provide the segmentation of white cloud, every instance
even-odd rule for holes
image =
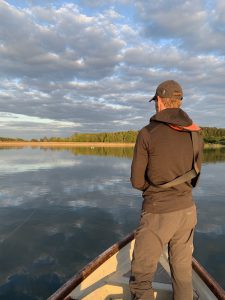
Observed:
[[[102,15],[91,17],[82,14],[74,4],[66,4],[57,9],[40,7],[36,8],[19,9],[9,5],[5,2],[0,2],[0,20],[1,32],[4,39],[0,49],[4,60],[1,70],[2,77],[6,75],[33,78],[45,78],[55,80],[59,78],[62,80],[66,78],[87,78],[85,79],[99,78],[111,75],[115,66],[119,60],[119,52],[123,45],[123,41],[116,37],[114,26],[110,22],[106,16]],[[47,20],[46,15],[51,16]],[[8,28],[7,32],[4,28]]]
[[[219,1],[210,1],[197,0],[194,5],[189,1],[166,1],[148,2],[141,0],[133,1],[82,1],[62,2],[43,1],[21,2],[21,7],[9,5],[10,1],[0,1],[0,33],[2,37],[0,44],[1,69],[0,74],[0,111],[37,118],[39,126],[35,128],[35,123],[27,118],[38,135],[39,128],[41,137],[49,125],[48,134],[70,134],[76,129],[83,132],[94,131],[108,131],[138,129],[146,124],[154,109],[147,101],[161,81],[172,78],[180,82],[183,86],[185,97],[184,105],[193,118],[202,125],[225,127],[224,118],[225,108],[223,104],[225,69],[225,59],[224,54],[225,44],[223,24],[225,6]],[[33,131],[25,129],[25,123],[15,122],[15,118],[6,124],[10,127],[3,128],[2,133],[17,136],[26,131],[27,136]],[[45,119],[53,121],[44,124]]]
[[[8,112],[0,112],[0,120],[1,136],[10,136],[23,138],[27,138],[31,137],[36,138],[42,136],[59,136],[63,134],[63,136],[67,136],[73,134],[78,128],[82,127],[82,124],[73,122],[56,120],[36,117],[26,115],[16,114]],[[25,130],[25,133],[22,132]]]
[[[191,53],[202,53],[215,52],[219,54],[224,55],[225,44],[223,27],[224,29],[223,19],[224,5],[220,5],[221,1],[215,1],[212,7],[208,6],[209,1],[203,0],[198,0],[194,2],[186,1],[181,2],[177,0],[174,0],[169,2],[165,0],[147,3],[143,0],[139,0],[136,2],[137,12],[137,17],[143,25],[143,34],[159,42],[163,42],[167,44],[173,44]]]
[[[76,127],[80,127],[81,125],[82,124],[72,122],[60,121],[35,117],[25,115],[9,113],[10,112],[0,112],[0,126],[2,127],[11,122],[18,123],[30,123],[43,124],[52,125],[60,127],[72,127],[72,126]]]

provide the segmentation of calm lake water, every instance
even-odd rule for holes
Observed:
[[[60,148],[56,149],[22,148],[0,148],[0,299],[13,299],[30,300],[45,299],[86,264],[115,242],[121,239],[136,228],[138,224],[142,199],[140,191],[132,189],[129,181],[131,160],[133,148]],[[204,155],[204,162],[200,184],[194,191],[194,196],[198,209],[198,223],[195,236],[195,250],[194,255],[200,262],[218,281],[225,289],[225,148],[214,150],[207,150]]]

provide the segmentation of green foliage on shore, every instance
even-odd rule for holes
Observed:
[[[51,138],[46,137],[38,139],[31,139],[32,142],[88,142],[92,142],[125,143],[135,143],[138,131],[130,130],[128,131],[111,132],[89,133],[76,133],[68,137],[63,138],[61,137],[49,137]],[[205,143],[212,144],[225,145],[225,128],[207,127],[202,127],[202,133]],[[0,137],[0,141],[24,141],[23,139],[17,138],[10,138]]]
[[[202,132],[204,140],[205,143],[216,144],[220,144],[225,145],[225,130],[224,128],[208,127],[202,127]]]
[[[63,142],[100,142],[123,143],[135,143],[138,132],[138,131],[129,130],[129,131],[112,132],[92,133],[80,133],[74,134],[71,136],[67,138],[53,137],[48,139],[47,137],[40,139],[40,141]],[[225,145],[225,129],[221,128],[211,127],[202,127],[202,133],[204,140],[205,143],[214,144],[220,144]]]
[[[42,141],[46,141],[46,139],[49,141],[54,142],[58,142],[62,141],[67,142],[100,142],[121,143],[135,143],[138,132],[130,130],[130,131],[111,132],[93,133],[80,133],[74,134],[71,136],[67,138],[55,138],[55,137],[48,139],[46,138],[40,140]]]
[[[8,142],[21,141],[26,141],[20,138],[12,138],[4,137],[0,137],[0,141],[4,142]]]

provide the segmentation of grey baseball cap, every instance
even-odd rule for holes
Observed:
[[[173,80],[169,80],[162,82],[157,88],[154,97],[149,100],[149,102],[150,102],[157,99],[157,95],[158,96],[162,98],[170,98],[182,100],[183,98],[183,92],[181,87],[179,83]]]

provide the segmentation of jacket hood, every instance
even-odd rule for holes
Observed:
[[[179,108],[167,108],[157,113],[151,117],[150,122],[153,121],[155,121],[170,124],[168,125],[173,125],[181,127],[187,127],[192,125],[193,123],[193,122],[187,114],[186,112]]]

